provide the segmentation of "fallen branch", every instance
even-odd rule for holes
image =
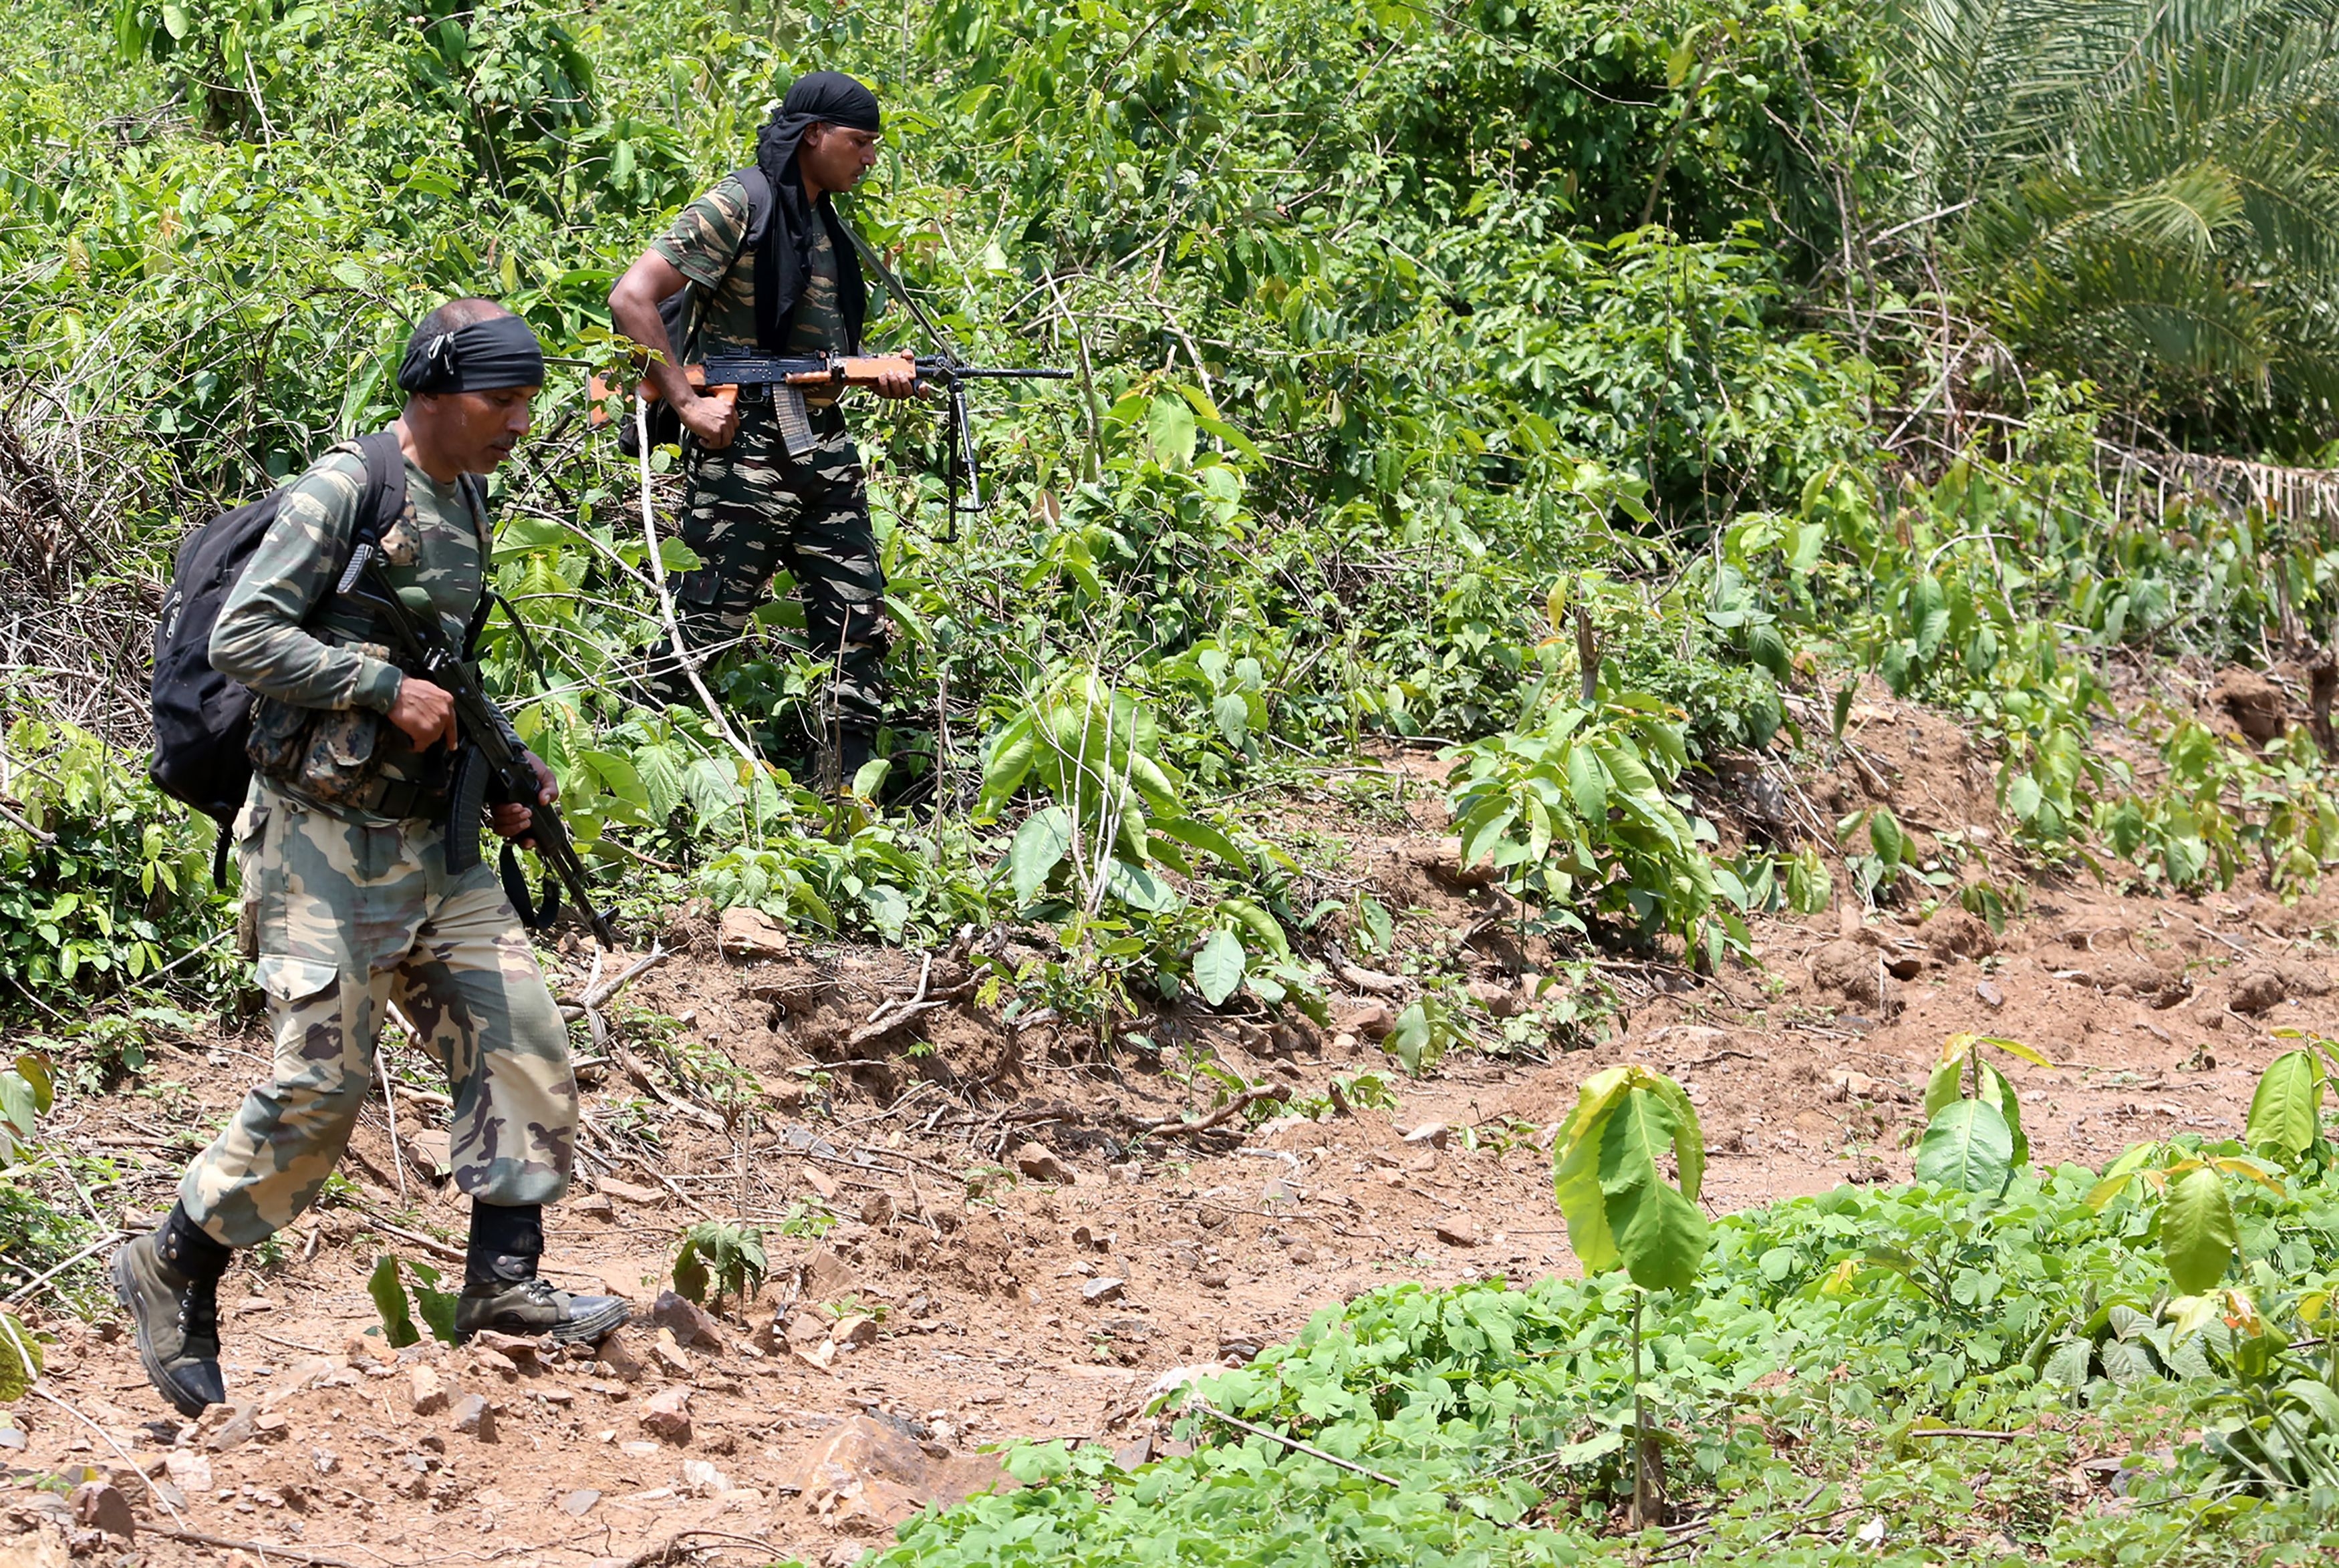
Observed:
[[[170,1540],[226,1551],[239,1551],[255,1554],[263,1562],[276,1560],[319,1568],[362,1568],[351,1560],[281,1544],[223,1538],[191,1529],[146,1525],[141,1533]]]
[[[467,1261],[467,1255],[462,1249],[393,1223],[381,1217],[378,1210],[360,1200],[353,1204],[372,1228],[392,1237],[420,1247],[445,1260],[459,1263]]]
[[[1281,1445],[1294,1451],[1397,1490],[1402,1490],[1401,1483],[1388,1475],[1333,1455],[1304,1442],[1221,1412],[1198,1399],[1189,1399],[1185,1409]],[[1459,1499],[1446,1493],[1449,1506],[1459,1507]]]
[[[130,1233],[117,1229],[109,1231],[72,1257],[44,1273],[31,1279],[4,1298],[0,1298],[0,1306],[13,1306],[24,1299],[43,1284],[46,1283],[107,1246],[130,1238]]]
[[[1406,981],[1401,977],[1365,969],[1339,960],[1333,964],[1335,973],[1355,990],[1379,995],[1391,996],[1402,992],[1406,987]]]
[[[1137,1130],[1143,1135],[1161,1134],[1172,1136],[1190,1135],[1216,1129],[1235,1119],[1254,1104],[1268,1101],[1282,1102],[1288,1100],[1291,1091],[1284,1088],[1269,1086],[1249,1090],[1236,1096],[1207,1116],[1191,1119],[1168,1118],[1136,1124]]]

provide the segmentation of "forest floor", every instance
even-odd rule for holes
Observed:
[[[81,1529],[88,1561],[399,1563],[646,1563],[686,1547],[711,1560],[850,1563],[921,1503],[997,1482],[988,1448],[1018,1438],[1100,1440],[1136,1452],[1169,1437],[1140,1412],[1160,1378],[1291,1336],[1314,1311],[1386,1284],[1574,1269],[1549,1188],[1548,1141],[1586,1074],[1614,1062],[1644,1060],[1687,1084],[1712,1152],[1703,1198],[1717,1212],[1860,1181],[1906,1180],[1924,1078],[1944,1038],[1965,1030],[2024,1040],[2060,1065],[2012,1064],[2037,1160],[2102,1163],[2129,1143],[2178,1132],[2234,1133],[2283,1027],[2339,1034],[2339,998],[2321,963],[2339,901],[2110,892],[2091,878],[2033,883],[2001,935],[1955,909],[1922,923],[1890,910],[1758,921],[1759,970],[1734,966],[1717,981],[1620,960],[1601,969],[1615,1004],[1602,1042],[1538,1060],[1460,1049],[1410,1080],[1370,1040],[1414,983],[1336,994],[1330,1031],[1207,1018],[1147,1021],[1159,1056],[1125,1043],[1100,1068],[1091,1041],[1043,1019],[1012,1027],[967,995],[876,1031],[873,1011],[960,990],[968,966],[950,956],[799,943],[761,959],[725,956],[712,922],[680,920],[661,937],[672,951],[597,1008],[616,1027],[587,1081],[582,1178],[549,1219],[549,1264],[566,1284],[631,1297],[638,1314],[599,1362],[533,1346],[385,1347],[365,1277],[382,1249],[444,1264],[465,1223],[460,1199],[432,1182],[429,1094],[400,1093],[395,1150],[384,1103],[370,1108],[346,1169],[357,1196],[303,1218],[269,1255],[242,1257],[222,1287],[229,1405],[183,1426],[148,1388],[118,1320],[84,1321],[54,1296],[26,1304],[48,1346],[47,1391],[15,1407],[29,1445],[1,1456],[0,1564],[63,1563],[71,1530],[54,1477],[110,1481],[137,1518],[134,1548]],[[1296,838],[1401,915],[1396,949],[1463,953],[1488,1015],[1527,1009],[1550,955],[1516,941],[1494,896],[1456,873],[1426,762],[1393,755],[1383,768],[1266,804],[1269,832]],[[263,1065],[264,1040],[249,1031],[165,1047],[136,1082],[60,1106],[54,1136],[120,1164],[119,1187],[93,1195],[108,1223],[151,1224],[182,1167]],[[1995,821],[1988,773],[1943,720],[1873,695],[1856,706],[1841,767],[1792,783],[1818,821],[1886,797],[1927,860],[1982,875]],[[741,1215],[765,1228],[771,1275],[753,1301],[712,1321],[658,1299],[684,1226]],[[1180,1070],[1207,1047],[1248,1080],[1323,1107],[1336,1077],[1385,1073],[1398,1103],[1170,1133],[1143,1125],[1209,1113],[1214,1081]],[[720,1096],[646,1105],[646,1063],[709,1062],[717,1050],[754,1076],[761,1102],[725,1129]],[[591,954],[573,946],[554,956],[558,993],[592,990]]]

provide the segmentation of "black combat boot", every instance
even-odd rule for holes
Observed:
[[[183,1415],[192,1418],[223,1399],[215,1286],[231,1260],[232,1249],[206,1236],[176,1204],[163,1225],[153,1233],[125,1244],[113,1255],[111,1272],[116,1297],[132,1319],[143,1366],[153,1386]]]
[[[522,1336],[548,1335],[558,1342],[596,1342],[624,1325],[631,1315],[628,1303],[617,1297],[573,1294],[555,1288],[537,1273],[543,1247],[540,1205],[503,1206],[475,1201],[467,1253],[465,1284],[458,1302],[455,1323],[459,1341],[485,1329]]]

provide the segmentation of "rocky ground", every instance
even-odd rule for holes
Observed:
[[[1162,1443],[1145,1404],[1179,1369],[1240,1360],[1325,1307],[1387,1283],[1573,1268],[1548,1187],[1548,1142],[1583,1077],[1614,1061],[1646,1060],[1687,1083],[1713,1152],[1704,1198],[1717,1211],[1857,1181],[1906,1178],[1923,1079],[1945,1036],[1970,1030],[2027,1040],[2058,1065],[2008,1063],[2038,1160],[2102,1161],[2137,1139],[2235,1129],[2283,1027],[2339,1033],[2325,942],[2339,905],[2242,892],[2198,899],[2113,893],[2091,881],[2028,881],[1994,857],[1989,780],[1952,728],[1879,699],[1860,705],[1837,772],[1795,781],[1724,773],[1712,806],[1747,831],[1805,835],[1883,798],[1950,883],[1988,879],[2017,905],[2002,934],[1967,914],[1861,911],[1759,923],[1761,965],[1707,981],[1667,966],[1614,960],[1594,971],[1615,1008],[1595,1045],[1508,1058],[1457,1050],[1417,1081],[1397,1073],[1373,1040],[1416,985],[1401,972],[1342,964],[1334,1030],[1230,1019],[1153,1020],[1100,1060],[1092,1039],[1041,1014],[1009,1023],[984,1004],[964,955],[799,946],[745,922],[677,922],[656,964],[558,953],[556,990],[582,1007],[588,1117],[579,1190],[552,1216],[551,1258],[570,1284],[632,1297],[637,1321],[594,1356],[513,1340],[388,1349],[365,1281],[380,1253],[453,1267],[464,1209],[432,1177],[445,1149],[417,1052],[391,1050],[403,1088],[370,1109],[348,1169],[351,1189],[239,1265],[222,1288],[230,1405],[183,1425],[151,1395],[119,1323],[36,1292],[20,1308],[49,1342],[42,1390],[17,1403],[0,1510],[0,1568],[64,1562],[392,1563],[853,1561],[916,1507],[1001,1482],[992,1448],[1015,1438]],[[1461,954],[1483,1035],[1555,1004],[1554,955],[1515,939],[1499,899],[1458,872],[1414,758],[1277,804],[1272,829],[1337,853],[1331,896],[1368,889],[1403,915],[1398,952]],[[61,1106],[54,1133],[121,1172],[88,1198],[107,1223],[150,1224],[183,1164],[262,1065],[256,1036],[232,1033],[169,1046],[123,1091]],[[680,1232],[703,1218],[760,1225],[770,1254],[763,1287],[712,1315],[663,1293]],[[1207,1057],[1281,1100],[1213,1121],[1220,1083],[1192,1070]],[[1357,1074],[1385,1075],[1396,1103],[1377,1105]]]

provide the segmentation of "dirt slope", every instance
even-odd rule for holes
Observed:
[[[431,1097],[415,1092],[370,1109],[348,1169],[360,1196],[303,1219],[271,1255],[243,1257],[222,1288],[231,1405],[190,1428],[164,1416],[116,1322],[81,1323],[54,1297],[34,1297],[27,1318],[53,1336],[46,1386],[63,1403],[25,1400],[0,1519],[25,1553],[63,1549],[65,1503],[38,1477],[110,1480],[137,1515],[136,1561],[401,1563],[646,1563],[676,1542],[713,1558],[849,1563],[920,1500],[989,1484],[982,1446],[1021,1436],[1145,1440],[1140,1408],[1157,1376],[1288,1336],[1316,1309],[1395,1280],[1534,1276],[1573,1267],[1548,1193],[1547,1140],[1584,1075],[1614,1061],[1646,1060],[1688,1084],[1713,1152],[1705,1198],[1718,1211],[1857,1180],[1905,1178],[1925,1071],[1946,1034],[1974,1030],[2027,1040],[2063,1066],[2012,1065],[2038,1160],[2102,1160],[2131,1140],[2235,1129],[2280,1026],[2339,1032],[2322,938],[2339,917],[2329,901],[2125,897],[2074,883],[2036,885],[2002,936],[1969,917],[1839,914],[1757,925],[1762,968],[1709,980],[1624,960],[1602,969],[1622,1010],[1604,1042],[1534,1061],[1456,1052],[1387,1108],[1175,1136],[1144,1125],[1208,1113],[1210,1085],[1176,1073],[1205,1044],[1254,1081],[1323,1101],[1335,1077],[1391,1070],[1368,1036],[1398,996],[1361,971],[1330,1031],[1213,1020],[1153,1021],[1160,1059],[1123,1043],[1106,1064],[1054,1022],[1012,1028],[968,995],[913,1012],[888,1033],[871,1016],[965,990],[959,959],[824,946],[752,962],[724,957],[705,922],[663,933],[686,944],[596,1010],[611,1027],[587,1070],[587,1179],[552,1218],[551,1259],[574,1282],[633,1297],[642,1315],[600,1364],[523,1346],[387,1352],[363,1281],[380,1249],[445,1263],[464,1209],[429,1178]],[[1455,873],[1418,760],[1397,758],[1367,789],[1387,791],[1377,815],[1347,791],[1278,803],[1275,830],[1343,852],[1334,897],[1368,887],[1405,916],[1399,947],[1466,953],[1475,998],[1493,1016],[1528,1008],[1553,956],[1514,937],[1495,897]],[[1952,728],[1910,710],[1865,703],[1836,775],[1792,782],[1804,829],[1883,797],[1950,879],[2017,885],[1991,855],[1989,783]],[[56,1136],[119,1161],[121,1181],[92,1195],[108,1220],[143,1226],[168,1204],[176,1173],[260,1067],[255,1037],[234,1035],[167,1050],[136,1086],[62,1109]],[[664,1344],[650,1319],[680,1228],[703,1215],[763,1225],[772,1276],[754,1302],[712,1324],[669,1309]],[[726,1128],[721,1090],[661,1104],[674,1064],[708,1066],[718,1050],[754,1077],[761,1100]],[[556,989],[579,998],[619,971],[561,953]],[[91,1561],[122,1559],[120,1544],[78,1526]],[[1724,773],[1712,805],[1728,814],[1745,776]],[[815,1209],[838,1217],[822,1235],[793,1234]]]

